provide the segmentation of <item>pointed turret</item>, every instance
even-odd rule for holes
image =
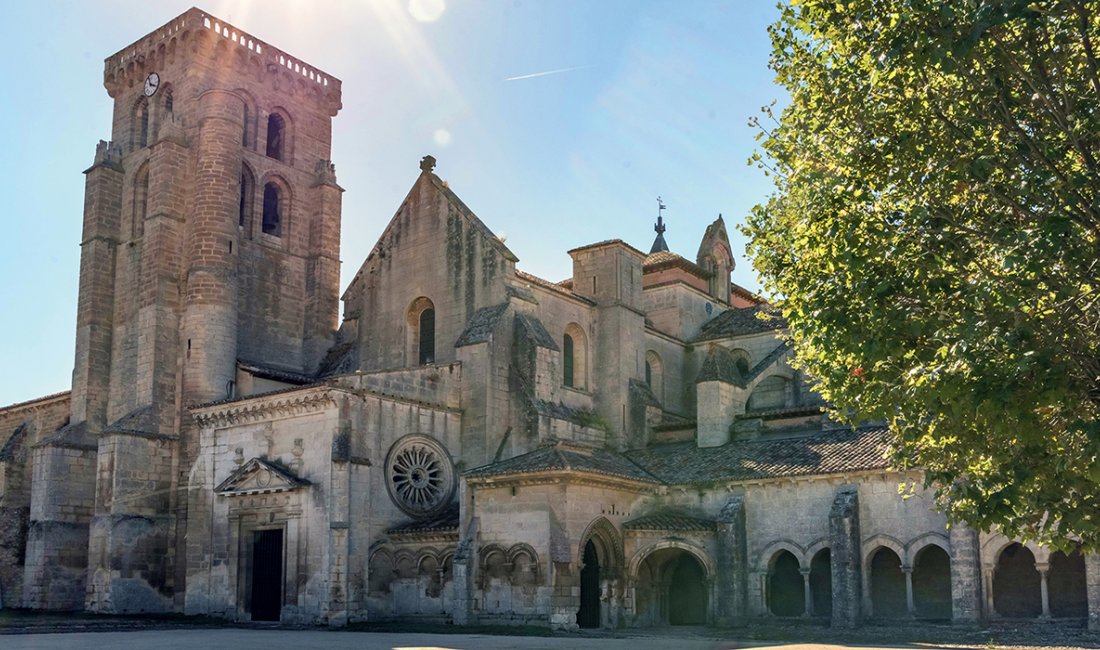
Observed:
[[[663,221],[662,211],[666,207],[663,203],[661,197],[657,198],[659,208],[659,212],[657,221],[653,227],[657,235],[649,252],[651,254],[669,251],[669,248],[662,234],[666,231],[666,227]]]

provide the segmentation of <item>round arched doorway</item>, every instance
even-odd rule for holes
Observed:
[[[694,554],[682,548],[670,547],[655,550],[644,557],[637,569],[638,579],[636,611],[636,623],[641,626],[670,625],[704,625],[708,623],[709,601],[709,588],[704,566]]]

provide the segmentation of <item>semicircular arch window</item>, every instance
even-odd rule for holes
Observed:
[[[428,517],[436,514],[449,504],[454,494],[455,478],[453,463],[446,449],[431,437],[413,434],[399,439],[391,448],[387,456],[386,465],[387,488],[394,503],[409,515],[416,517]]]

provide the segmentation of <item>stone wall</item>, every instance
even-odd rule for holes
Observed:
[[[69,393],[62,393],[0,409],[0,608],[22,606],[24,577],[30,519],[34,446],[63,425],[68,416],[70,408]]]

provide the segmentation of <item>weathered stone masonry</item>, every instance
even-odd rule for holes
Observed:
[[[846,628],[871,620],[937,620],[972,626],[993,618],[1070,619],[1100,627],[1100,562],[1096,555],[1056,551],[947,523],[924,490],[901,499],[897,487],[922,477],[890,468],[884,428],[838,429],[803,376],[790,365],[783,320],[758,296],[728,281],[734,262],[722,217],[707,227],[694,260],[668,250],[662,218],[649,253],[616,239],[573,248],[571,277],[555,283],[522,272],[514,254],[435,172],[436,159],[425,155],[413,185],[342,295],[338,292],[341,194],[331,157],[331,122],[341,108],[341,81],[211,15],[193,8],[105,60],[104,85],[114,102],[111,141],[99,143],[87,174],[72,391],[0,409],[0,606],[118,613],[168,611],[252,620],[341,625],[354,621],[400,619],[471,624],[537,624],[561,628],[707,624],[730,626],[774,618],[808,619]]]

